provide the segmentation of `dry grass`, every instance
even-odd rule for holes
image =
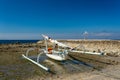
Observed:
[[[93,40],[94,41],[90,40],[92,41],[86,41],[88,40],[84,41],[80,40],[81,41],[61,41],[68,44],[66,45],[69,45],[73,47],[80,45],[84,46],[86,50],[94,52],[93,51],[99,52],[98,51],[98,49],[103,52],[104,52],[109,55],[120,55],[120,41],[104,40],[95,40],[97,41]]]

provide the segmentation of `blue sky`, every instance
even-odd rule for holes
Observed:
[[[82,34],[83,34],[84,31],[86,31],[90,34],[88,34],[88,38],[93,38],[120,39],[120,0],[0,0],[0,39],[39,39],[41,38],[41,34],[45,34],[53,37],[54,38],[61,38],[61,39],[65,38],[67,39],[68,38],[73,39],[71,38],[78,39],[83,38]]]

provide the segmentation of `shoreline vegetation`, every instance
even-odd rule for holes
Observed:
[[[19,43],[5,44],[0,44],[0,80],[119,80],[120,78],[119,73],[120,75],[120,40],[84,40],[86,41],[80,40],[59,40],[59,41],[72,47],[74,47],[80,45],[79,50],[84,50],[94,52],[102,51],[108,55],[106,55],[102,56],[85,54],[75,53],[70,53],[69,55],[79,61],[92,65],[94,67],[89,67],[85,65],[81,64],[75,64],[69,61],[68,61],[65,63],[58,62],[47,58],[45,61],[44,61],[40,63],[50,68],[55,74],[47,72],[28,61],[24,59],[23,59],[21,55],[25,53],[27,49],[31,48],[40,48],[40,49],[45,47],[44,44],[43,40],[39,41],[39,44],[32,42],[34,43],[23,43],[17,42]],[[38,54],[38,50],[36,49],[36,50],[31,52],[30,55],[36,55]]]

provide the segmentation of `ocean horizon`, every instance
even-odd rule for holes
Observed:
[[[29,38],[28,40],[0,40],[0,44],[15,44],[15,43],[35,43],[39,41],[41,41],[36,39],[36,40],[30,40]],[[91,41],[91,40],[120,40],[120,39],[86,39]],[[84,40],[84,39],[56,39],[56,40]],[[42,40],[42,39],[41,39]]]
[[[41,41],[39,40],[0,40],[0,44],[9,44],[22,43],[36,43],[37,41]]]

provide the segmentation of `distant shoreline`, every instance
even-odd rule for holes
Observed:
[[[0,44],[9,44],[22,43],[35,43],[42,40],[43,39],[39,40],[0,40]],[[114,39],[89,39],[83,40],[85,39],[55,39],[59,41],[59,40],[62,41],[60,40],[73,41],[119,41],[120,39],[112,40]]]
[[[61,40],[74,41],[120,41],[120,39],[84,39],[86,40],[82,39],[58,39],[56,40]]]

